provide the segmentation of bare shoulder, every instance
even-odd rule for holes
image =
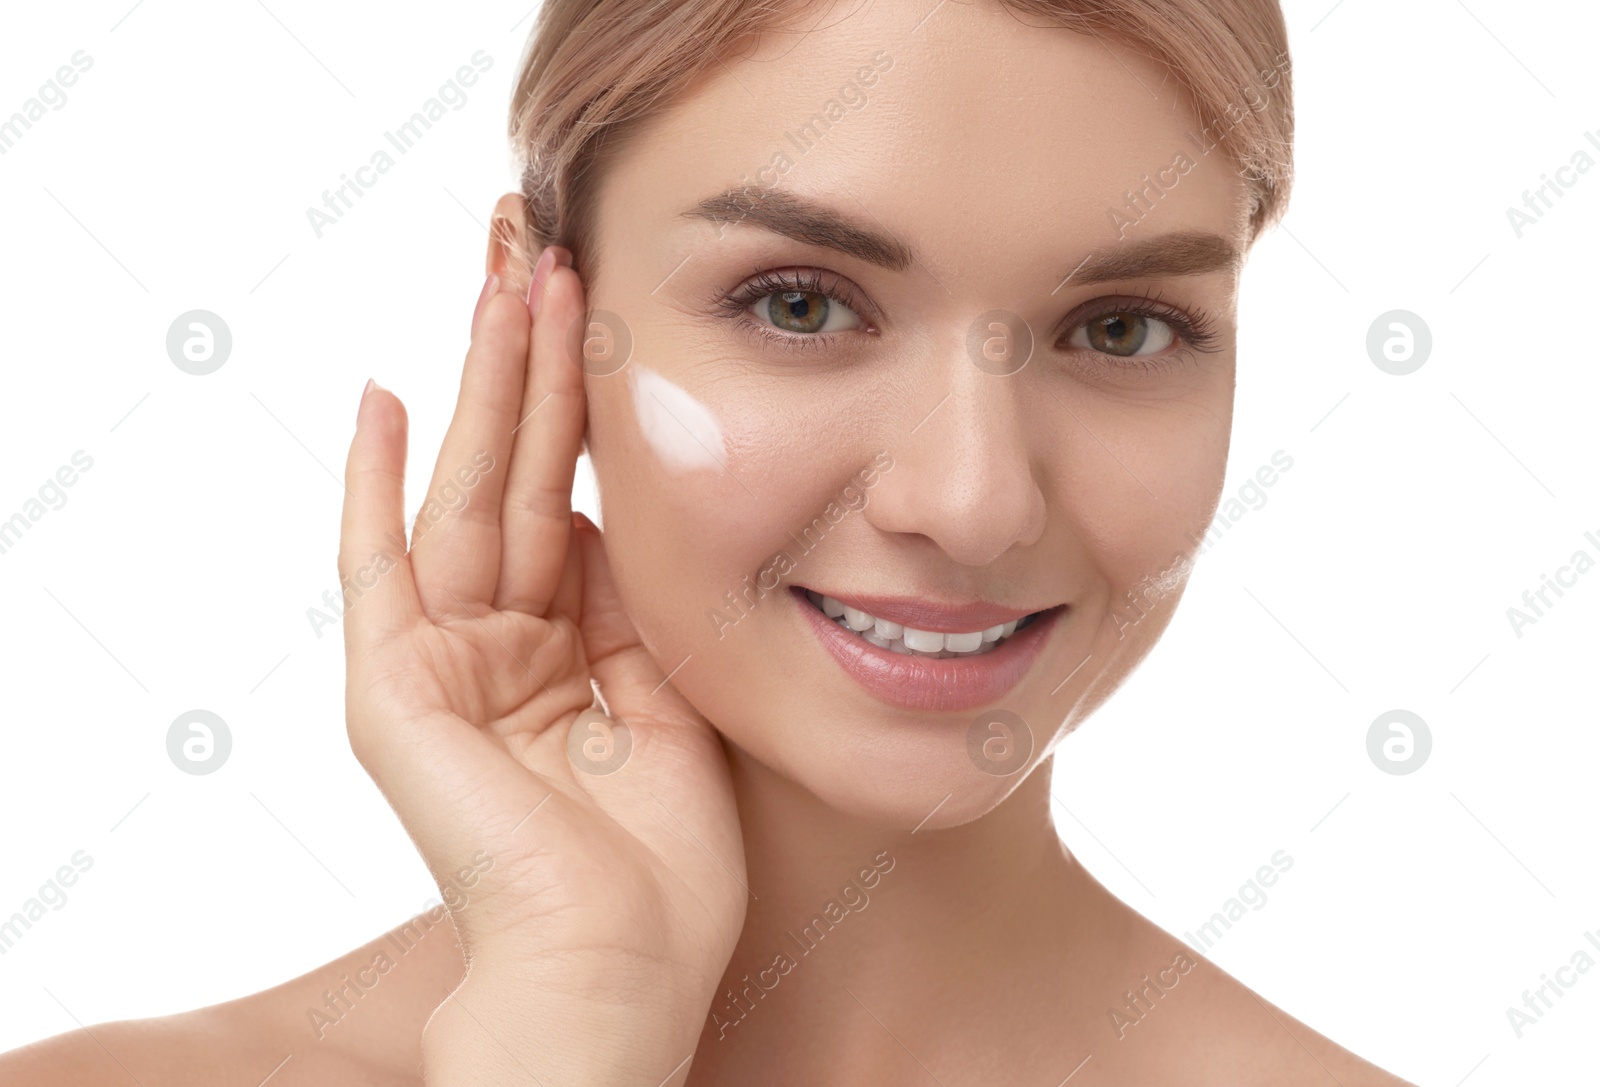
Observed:
[[[227,1082],[262,1082],[277,1069],[273,1084],[388,1084],[396,1081],[370,1078],[359,1065],[335,1050],[296,1055],[286,1050],[270,1029],[253,1029],[228,1012],[228,1005],[218,1005],[170,1016],[104,1023],[67,1032],[0,1055],[0,1082],[26,1087],[121,1087],[157,1083],[174,1087],[196,1087]]]
[[[1096,1083],[1183,1083],[1191,1087],[1324,1087],[1416,1087],[1408,1081],[1364,1059],[1262,997],[1232,975],[1125,904],[1096,889],[1105,912],[1101,916],[1110,964],[1095,982],[1093,1002],[1084,1010],[1084,1021],[1099,1023],[1080,1040],[1092,1056],[1080,1077],[1088,1087]]]
[[[1339,1084],[1343,1087],[1416,1087],[1408,1081],[1364,1059],[1262,997],[1197,952],[1178,943],[1172,953],[1172,969],[1154,976],[1154,984],[1137,992],[1129,1010],[1136,1013],[1147,1000],[1165,1003],[1169,982],[1171,996],[1190,998],[1171,1005],[1183,1012],[1173,1020],[1174,1045],[1168,1051],[1170,1082],[1287,1087]],[[1196,1056],[1201,1058],[1207,1073],[1196,1078]],[[1188,994],[1178,991],[1192,985]]]
[[[70,1031],[0,1055],[0,1083],[22,1087],[129,1087],[159,1083],[164,1087],[208,1087],[220,1083],[261,1083],[270,1077],[273,1087],[419,1087],[420,1033],[432,1011],[457,985],[464,969],[452,927],[443,912],[430,924],[426,913],[339,958],[270,989],[224,1003],[169,1016],[102,1023]]]
[[[1257,1006],[1275,1022],[1285,1038],[1281,1056],[1276,1060],[1264,1053],[1259,1067],[1251,1067],[1250,1071],[1266,1082],[1321,1084],[1331,1081],[1347,1087],[1416,1087],[1416,1085],[1363,1059],[1247,989],[1230,978],[1253,1004]],[[1308,1059],[1318,1071],[1305,1067]]]

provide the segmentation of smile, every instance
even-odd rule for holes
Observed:
[[[1022,681],[1038,660],[1058,620],[1071,609],[1065,604],[1029,612],[986,604],[941,605],[910,597],[869,597],[847,594],[849,605],[827,593],[802,586],[791,586],[790,595],[802,620],[841,669],[877,700],[900,708],[938,712],[971,710],[998,702]]]
[[[1039,613],[1034,613],[977,631],[943,633],[916,629],[844,604],[832,597],[806,590],[808,600],[842,628],[857,634],[871,644],[898,654],[913,655],[934,659],[979,655],[990,651],[1033,621]]]

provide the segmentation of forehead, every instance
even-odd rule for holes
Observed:
[[[602,218],[636,227],[672,220],[688,207],[725,189],[783,189],[849,209],[913,244],[919,261],[941,279],[1007,238],[1012,258],[1036,253],[1050,266],[1141,233],[1194,228],[1242,239],[1247,221],[1245,184],[1221,148],[1214,149],[1166,68],[1118,42],[1049,26],[990,0],[930,4],[883,0],[820,5],[797,29],[770,32],[741,55],[713,63],[688,91],[641,128],[608,169],[601,193]],[[1141,214],[1130,195],[1160,194],[1133,229],[1117,226]]]

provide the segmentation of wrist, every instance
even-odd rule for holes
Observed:
[[[637,1084],[647,1087],[679,1087],[685,1080],[710,1000],[681,999],[662,979],[634,978],[624,990],[615,974],[562,976],[558,987],[550,982],[547,970],[511,977],[474,970],[434,1012],[422,1034],[423,1081],[429,1087],[496,1087],[501,1084],[558,1083],[566,1087]]]

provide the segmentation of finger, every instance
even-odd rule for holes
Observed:
[[[580,629],[590,669],[609,705],[643,706],[652,698],[680,702],[679,708],[688,708],[674,689],[664,683],[666,676],[641,641],[634,624],[626,612],[611,573],[601,533],[585,516],[574,532],[574,541],[582,549],[583,599]]]
[[[347,653],[360,660],[379,642],[410,626],[420,613],[408,557],[403,514],[403,482],[407,435],[407,416],[401,401],[388,391],[372,383],[361,400],[356,431],[347,458],[340,541],[337,564],[344,598],[342,604]]]
[[[581,629],[584,586],[582,552],[575,535],[569,535],[569,541],[566,547],[566,559],[554,594],[546,611],[546,619],[565,618]],[[578,519],[584,516],[580,513],[573,513],[572,520],[574,534],[580,523]]]
[[[465,360],[456,410],[442,443],[429,488],[413,529],[412,560],[423,608],[431,615],[457,614],[474,604],[486,604],[492,599],[499,574],[501,541],[500,509],[518,404],[522,400],[529,320],[522,298],[514,291],[500,290],[486,301]]]
[[[498,584],[493,601],[496,608],[520,610],[533,615],[544,615],[560,582],[571,532],[571,492],[577,458],[580,452],[586,417],[581,352],[585,298],[577,272],[558,264],[547,276],[540,313],[534,324],[528,365],[530,377],[507,473],[501,520],[503,529]]]

